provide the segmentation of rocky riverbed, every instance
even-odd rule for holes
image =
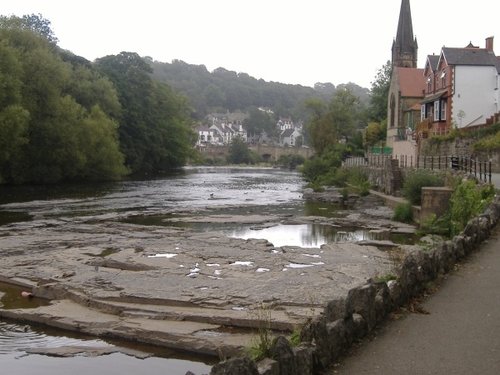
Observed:
[[[35,296],[52,300],[49,305],[28,309],[12,309],[5,305],[0,310],[0,316],[37,322],[99,336],[115,337],[217,356],[229,356],[240,352],[254,340],[254,329],[259,327],[263,310],[269,313],[271,328],[278,332],[289,332],[322,312],[326,302],[343,297],[348,291],[370,279],[390,274],[401,255],[411,246],[385,241],[328,243],[316,248],[289,246],[276,247],[266,240],[231,238],[222,231],[198,231],[181,226],[177,223],[246,224],[261,227],[314,223],[326,226],[358,228],[379,233],[388,232],[412,235],[414,227],[390,221],[392,213],[377,197],[358,198],[352,208],[335,217],[275,215],[243,214],[228,214],[222,211],[198,210],[171,217],[165,212],[166,221],[162,226],[128,224],[120,214],[63,218],[46,218],[0,226],[0,247],[2,255],[0,274],[2,280],[20,285]]]

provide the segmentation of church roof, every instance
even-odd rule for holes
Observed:
[[[398,25],[397,34],[395,42],[395,45],[399,48],[401,52],[413,52],[416,46],[416,40],[414,39],[411,13],[410,4],[409,0],[402,0],[399,18]]]
[[[395,67],[397,73],[399,84],[399,91],[401,92],[401,96],[406,97],[423,97],[424,95],[425,86],[424,69],[413,68],[399,67]]]

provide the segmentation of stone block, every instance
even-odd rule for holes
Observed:
[[[432,215],[439,217],[443,215],[447,210],[449,205],[449,202],[453,189],[446,187],[423,187],[421,195],[421,209],[419,221],[422,222],[429,218]]]

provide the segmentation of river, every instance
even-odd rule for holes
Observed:
[[[14,226],[36,226],[38,222],[50,225],[51,220],[67,221],[116,220],[142,225],[173,225],[172,218],[185,212],[196,213],[267,215],[279,214],[292,217],[296,215],[315,216],[336,216],[341,212],[340,207],[324,203],[306,203],[302,198],[304,182],[299,173],[268,168],[187,167],[173,176],[144,180],[127,180],[111,183],[83,185],[25,186],[0,188],[0,225],[5,227]],[[197,374],[208,374],[214,360],[188,356],[161,349],[137,345],[131,349],[151,354],[150,358],[140,359],[120,352],[96,357],[75,356],[70,358],[57,358],[28,353],[32,348],[66,346],[94,346],[129,347],[129,343],[104,341],[86,337],[72,336],[44,328],[0,321],[0,362],[3,372],[25,374],[31,373],[57,375],[70,373],[74,375],[95,371],[109,374],[120,373],[164,374],[183,375],[189,370]],[[318,247],[327,242],[360,240],[373,237],[373,233],[357,228],[338,228],[316,224],[284,225],[280,224],[256,229],[242,224],[206,223],[179,223],[200,231],[223,230],[228,237],[249,238],[263,238],[278,246]],[[0,284],[1,303],[6,307],[14,308],[21,290],[13,291]]]
[[[111,183],[84,185],[25,186],[0,188],[0,225],[34,223],[38,220],[62,219],[73,220],[83,217],[103,217],[119,214],[123,219],[133,215],[139,223],[142,219],[144,224],[158,224],[167,211],[173,214],[185,210],[248,210],[265,214],[282,210],[293,213],[305,210],[301,192],[304,182],[298,173],[269,169],[228,168],[186,168],[174,176],[145,180],[129,180]],[[152,354],[151,358],[141,359],[120,353],[94,357],[77,356],[69,358],[59,358],[26,353],[29,348],[68,346],[121,346],[127,343],[107,342],[93,338],[74,336],[40,327],[32,327],[11,322],[0,321],[0,362],[3,373],[32,374],[86,374],[92,372],[111,374],[140,373],[145,375],[160,374],[184,374],[189,370],[196,374],[209,373],[211,362],[164,350],[143,346],[133,348]],[[9,305],[5,297],[13,293],[0,286],[0,291],[4,292],[3,303]],[[228,228],[228,230],[241,230],[241,228]],[[201,230],[210,230],[204,226]]]

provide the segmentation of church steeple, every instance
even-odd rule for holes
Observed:
[[[392,63],[393,67],[406,67],[417,68],[417,58],[418,46],[417,41],[413,34],[412,20],[409,0],[402,0],[398,24],[397,34],[396,38],[393,42],[392,51]]]

